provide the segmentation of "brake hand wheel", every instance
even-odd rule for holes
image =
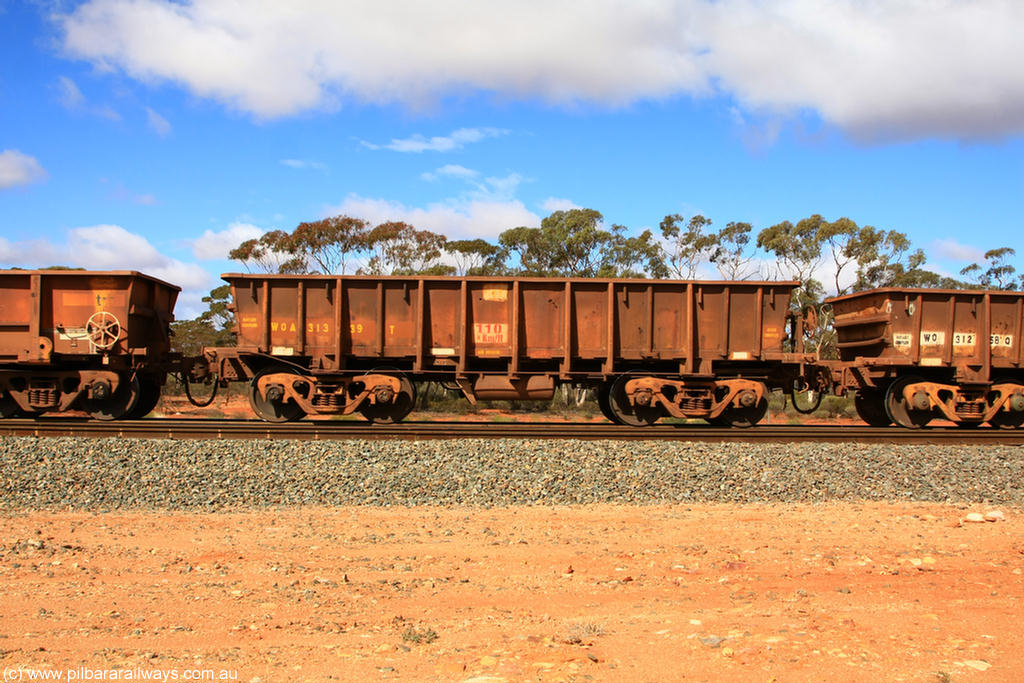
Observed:
[[[88,337],[92,345],[97,349],[108,350],[114,346],[120,337],[122,328],[118,318],[112,313],[105,311],[100,311],[95,313],[88,319],[86,327]]]

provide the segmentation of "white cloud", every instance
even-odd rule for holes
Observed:
[[[158,199],[152,193],[138,193],[129,189],[119,182],[112,182],[104,177],[101,183],[110,185],[109,197],[118,201],[128,202],[144,206],[154,206],[159,203]]]
[[[707,8],[702,28],[709,49],[702,60],[708,73],[719,78],[745,107],[790,112],[812,107],[826,120],[858,135],[873,137],[943,135],[970,137],[1006,134],[1024,130],[1024,75],[1017,66],[1024,61],[1024,43],[1018,39],[1024,20],[1024,4],[1002,0],[935,0],[845,0],[823,3],[812,0],[786,0],[769,4],[757,0],[730,0]]]
[[[71,111],[83,112],[113,121],[121,121],[121,115],[108,105],[93,105],[89,103],[84,95],[73,79],[65,76],[59,76],[58,81],[59,100],[62,106]]]
[[[984,261],[985,250],[971,245],[964,245],[952,238],[933,240],[927,251],[928,257],[936,259],[967,263],[980,263]]]
[[[65,261],[67,250],[55,246],[46,240],[41,239],[12,242],[4,238],[0,238],[0,262],[6,266],[23,267],[43,267],[51,265],[70,265]]]
[[[500,177],[487,177],[483,184],[477,184],[477,189],[474,195],[480,198],[511,199],[514,196],[519,185],[523,183],[525,179],[519,173],[509,173],[508,175]]]
[[[148,126],[160,137],[167,137],[172,131],[172,127],[168,120],[152,109],[146,106]]]
[[[402,139],[393,139],[387,144],[383,145],[362,141],[363,145],[371,149],[387,149],[393,151],[408,153],[420,153],[426,151],[446,152],[461,149],[466,145],[478,142],[488,138],[497,137],[508,134],[507,130],[492,128],[462,128],[454,131],[447,136],[435,136],[428,138],[419,134]]]
[[[451,239],[474,238],[492,239],[505,230],[522,225],[533,226],[539,225],[540,217],[530,211],[518,200],[502,200],[478,198],[455,199],[431,204],[425,207],[410,207],[398,202],[375,198],[365,198],[352,193],[340,204],[325,211],[327,215],[343,214],[361,218],[376,224],[387,221],[404,221],[418,228],[440,233]]]
[[[180,286],[185,289],[208,289],[213,279],[210,274],[199,266],[168,257],[144,237],[115,224],[73,228],[68,231],[66,243],[56,243],[43,239],[18,242],[0,241],[0,260],[17,267],[44,267],[57,264],[101,270],[137,270]]]
[[[295,159],[284,159],[280,160],[281,164],[294,169],[310,169],[322,171],[326,171],[328,167],[325,163],[316,161]]]
[[[65,108],[72,109],[76,109],[84,105],[85,98],[78,86],[71,78],[64,76],[60,76],[58,80],[58,87],[60,91],[60,102]]]
[[[463,200],[506,201],[514,198],[519,185],[523,183],[525,179],[520,174],[512,172],[504,176],[496,176],[479,179],[480,172],[458,165],[447,165],[430,172],[421,174],[420,179],[432,182],[443,178],[452,178],[463,181],[467,189],[461,195]]]
[[[1024,21],[1024,4],[1007,0],[831,0],[651,0],[641,3],[619,0],[572,1],[528,0],[498,5],[457,0],[374,2],[239,3],[235,0],[88,0],[60,19],[66,53],[150,83],[171,82],[259,117],[277,117],[317,108],[334,108],[344,101],[422,106],[446,96],[480,91],[501,98],[539,99],[558,104],[584,102],[615,106],[645,99],[723,92],[746,109],[795,115],[807,109],[859,136],[998,136],[1024,131],[1024,42],[1018,38]],[[444,139],[417,137],[391,143],[403,152],[444,148]]]
[[[480,172],[455,164],[449,164],[438,168],[434,171],[421,174],[421,179],[432,182],[447,177],[468,180],[478,177]]]
[[[565,211],[584,208],[571,200],[563,198],[549,197],[542,202],[540,206],[546,211],[550,213],[557,211]]]
[[[17,150],[9,149],[0,153],[0,190],[40,182],[49,176],[38,160]]]
[[[264,230],[252,224],[236,222],[229,225],[225,230],[219,231],[206,230],[201,236],[192,242],[192,247],[195,258],[202,260],[228,259],[228,253],[246,240],[257,238],[264,234]]]

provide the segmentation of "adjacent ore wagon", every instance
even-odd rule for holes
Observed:
[[[161,385],[177,360],[170,353],[170,324],[179,288],[151,277],[130,271],[105,272],[60,270],[0,270],[0,418],[81,409],[98,419],[138,418],[150,411],[159,400]]]
[[[638,426],[652,423],[664,416],[704,418],[725,425],[751,426],[764,416],[770,389],[827,388],[829,371],[807,364],[808,357],[788,351],[802,335],[788,307],[797,282],[718,282],[576,279],[300,276],[228,274],[236,317],[237,347],[206,349],[206,358],[221,381],[251,381],[251,407],[266,421],[287,421],[309,414],[361,414],[371,421],[392,422],[404,418],[414,407],[417,381],[438,381],[461,391],[469,401],[492,399],[550,399],[561,382],[596,388],[603,413],[616,422]]]
[[[856,391],[855,404],[862,419],[877,427],[894,423],[915,429],[940,416],[967,428],[987,422],[997,427],[1012,428],[1024,425],[1024,355],[1022,319],[1024,293],[999,291],[910,289],[889,288],[866,291],[831,299],[841,361],[836,368],[840,385]]]

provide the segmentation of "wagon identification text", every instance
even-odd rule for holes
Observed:
[[[920,342],[922,346],[939,345],[943,345],[945,340],[945,332],[939,331],[921,331],[921,338]]]
[[[325,335],[330,334],[331,329],[329,321],[321,320],[307,322],[307,333],[315,335]]]
[[[507,301],[508,295],[508,289],[505,287],[495,286],[497,287],[484,287],[482,291],[482,299],[486,301],[503,302]]]
[[[976,344],[976,340],[977,336],[976,333],[960,332],[954,332],[953,337],[953,347],[974,347]]]
[[[507,343],[507,324],[501,323],[474,323],[474,341],[478,344],[503,344]]]
[[[1013,344],[1013,335],[993,334],[990,337],[990,345],[993,347],[1011,347]]]

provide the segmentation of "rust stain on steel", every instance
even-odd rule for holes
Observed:
[[[877,368],[915,366],[922,368],[937,368],[963,382],[990,382],[1001,371],[1020,368],[1022,361],[1022,312],[1024,293],[1000,291],[904,289],[888,288],[866,291],[827,300],[833,308],[841,358],[851,365]]]
[[[308,356],[312,368],[338,369],[353,361],[386,360],[405,370],[441,373],[496,372],[512,378],[523,372],[559,375],[563,379],[579,376],[607,376],[638,366],[654,364],[660,371],[677,374],[708,373],[716,362],[782,360],[789,301],[796,282],[727,282],[585,279],[310,276],[227,274],[236,304],[238,344],[272,356]]]
[[[0,271],[0,347],[0,362],[48,363],[57,359],[69,360],[99,353],[118,355],[143,351],[152,356],[161,356],[171,351],[167,325],[173,318],[173,310],[180,288],[134,271]]]

